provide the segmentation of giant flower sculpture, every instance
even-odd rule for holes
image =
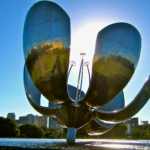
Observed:
[[[48,1],[40,1],[33,5],[28,12],[25,20],[23,36],[23,45],[25,61],[24,72],[24,82],[26,94],[29,101],[33,108],[43,115],[53,118],[54,122],[64,127],[68,128],[68,133],[67,142],[75,142],[76,129],[83,128],[90,135],[100,135],[112,129],[115,124],[125,121],[134,115],[143,107],[150,97],[150,79],[148,79],[139,93],[129,106],[124,107],[124,101],[123,90],[131,78],[135,70],[138,63],[141,47],[141,38],[137,29],[133,26],[127,23],[117,23],[109,25],[100,31],[97,36],[92,72],[89,88],[86,94],[81,90],[81,96],[75,105],[74,91],[76,92],[77,88],[67,84],[70,48],[70,21],[69,17],[63,9],[55,3]],[[44,107],[40,106],[40,100],[41,94],[49,100],[49,107]]]

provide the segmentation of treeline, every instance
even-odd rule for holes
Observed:
[[[38,127],[35,125],[31,124],[27,123],[29,124],[24,124],[20,126],[17,125],[13,120],[6,118],[0,117],[0,137],[7,138],[66,138],[66,136],[64,132],[57,129],[52,128],[50,129],[46,128],[45,126],[39,127]]]
[[[61,138],[66,139],[67,137],[67,130],[65,127],[63,130],[59,130],[54,128],[46,128],[45,126],[39,127],[35,126],[37,125],[29,124],[24,124],[20,126],[17,125],[13,120],[6,118],[0,117],[0,137],[7,138],[42,138],[57,139]],[[85,139],[102,139],[106,138],[111,139],[119,139],[124,138],[126,137],[127,127],[125,124],[121,123],[122,124],[117,124],[114,128],[105,134],[98,136],[89,136],[84,129],[80,128],[82,129],[77,130],[76,138]]]
[[[150,139],[150,125],[142,125],[144,126],[139,126],[139,128],[134,129],[132,132],[132,138],[139,139]]]

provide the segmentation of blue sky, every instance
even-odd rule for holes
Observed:
[[[125,105],[129,104],[137,94],[142,87],[146,79],[150,74],[150,62],[149,64],[150,50],[149,46],[150,40],[150,0],[141,0],[103,0],[52,0],[59,5],[67,12],[70,17],[71,21],[71,35],[73,40],[78,35],[79,31],[85,27],[93,23],[98,24],[102,24],[99,30],[106,25],[117,22],[126,22],[131,24],[137,28],[141,35],[142,39],[142,43],[141,54],[137,68],[132,78],[129,83],[124,90],[125,98]],[[23,82],[23,68],[24,64],[23,47],[23,29],[25,17],[27,12],[30,8],[38,0],[1,0],[0,3],[0,116],[6,117],[8,112],[14,112],[17,118],[31,113],[35,115],[38,114],[29,104],[25,94]],[[150,100],[144,107],[136,116],[141,120],[148,120],[150,123]],[[86,34],[90,36],[94,26],[90,26],[91,28],[90,33],[88,29]],[[93,37],[94,41],[97,37]],[[80,40],[84,40],[84,38]],[[73,48],[72,51],[73,54]]]

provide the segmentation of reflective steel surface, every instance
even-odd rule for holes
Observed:
[[[64,128],[68,128],[57,118],[52,118],[52,121],[58,125]]]
[[[140,54],[141,46],[141,37],[137,29],[131,25],[126,23],[116,23],[108,26],[101,30],[98,34],[96,42],[95,55],[94,54],[93,64],[92,77],[89,89],[83,101],[82,100],[82,104],[85,104],[90,107],[96,108],[102,106],[110,101],[120,93],[127,84],[131,78],[134,72],[138,62]]]
[[[112,127],[108,128],[109,127],[104,127],[100,125],[94,120],[93,120],[87,124],[84,126],[83,125],[83,129],[88,133],[88,135],[94,136],[103,134],[107,132],[112,129],[112,128],[114,125]]]
[[[64,128],[67,128],[67,126],[66,126],[60,121],[56,123],[58,125]]]
[[[46,116],[51,117],[56,117],[55,114],[55,109],[60,107],[62,106],[54,104],[51,102],[49,102],[49,107],[44,107],[40,106],[40,102],[41,94],[37,89],[33,83],[31,78],[28,72],[26,65],[24,67],[24,81],[25,91],[28,99],[33,108],[40,113]]]
[[[78,129],[85,125],[86,123],[90,122],[93,118],[94,117],[92,112],[87,109],[88,108],[82,107],[78,107],[70,105],[66,105],[68,106],[63,106],[60,108],[56,109],[55,114],[58,119],[66,126],[69,128],[71,127],[74,128]]]
[[[23,73],[24,79],[24,83],[25,91],[27,95],[27,97],[30,97],[34,103],[40,106],[41,93],[38,91],[33,82],[28,72],[26,65],[24,65],[24,75]]]
[[[113,111],[103,112],[99,110],[95,110],[95,117],[100,120],[108,122],[112,122],[117,123],[122,122],[132,117],[133,116],[146,104],[150,97],[150,75],[148,79],[149,80],[147,80],[142,88],[138,94],[135,98],[129,105],[124,108],[120,110]]]
[[[33,82],[37,88],[47,99],[56,104],[61,104],[69,100],[67,89],[67,74],[69,62],[70,46],[70,21],[69,17],[66,13],[61,7],[54,3],[49,1],[41,1],[34,4],[30,9],[27,14],[25,21],[23,35],[23,44],[24,54],[26,65]]]
[[[94,135],[92,136],[99,135],[100,135],[105,133],[112,129],[116,124],[117,123],[106,123],[95,118],[95,119],[90,122],[83,127],[83,129],[90,135]],[[95,111],[99,111],[104,112],[118,110],[122,108],[124,108],[125,105],[124,98],[123,90],[118,96],[113,99],[113,100],[101,107],[96,109]]]
[[[124,108],[125,104],[124,95],[122,90],[121,94],[120,92],[119,95],[118,95],[112,100],[103,106],[96,109],[96,110],[105,111],[111,111],[118,110],[122,108]]]
[[[68,84],[68,93],[70,98],[74,103],[76,99],[76,97],[77,93],[76,95],[77,88],[73,86]],[[78,93],[78,97],[79,97],[81,98],[77,100],[79,101],[82,100],[84,98],[85,94],[82,90],[79,92]]]

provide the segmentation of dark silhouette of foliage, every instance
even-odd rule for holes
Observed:
[[[82,128],[78,130],[77,129],[76,138],[85,138],[89,136],[86,131]]]
[[[20,134],[20,138],[26,138],[26,135],[24,134]]]
[[[150,125],[144,125],[142,128],[143,131],[148,129],[150,126]]]
[[[0,117],[0,137],[19,137],[20,136],[20,132],[16,123],[12,120],[8,118],[6,118]]]
[[[140,125],[139,128],[134,129],[132,132],[132,137],[136,139],[150,139],[150,125]]]
[[[79,128],[76,132],[76,138],[90,138],[92,137],[88,135],[86,131],[82,128],[80,130]],[[66,136],[67,136],[68,130],[67,128],[64,128],[63,131]]]
[[[140,137],[138,138],[143,139],[150,139],[150,128],[149,126],[146,130],[142,130],[141,134],[140,132]]]
[[[144,125],[139,125],[138,128],[142,130],[143,126]]]
[[[20,132],[21,134],[25,134],[27,138],[43,138],[44,136],[44,132],[41,128],[36,126],[37,125],[28,124],[24,124],[20,126],[19,125]]]
[[[63,128],[63,132],[67,135],[68,129],[69,128]]]
[[[48,130],[48,128],[44,126],[39,127],[45,132],[49,131]]]
[[[106,138],[119,139],[125,138],[127,131],[127,126],[123,123],[119,124],[117,124],[113,129],[104,134],[98,137],[102,138]]]
[[[138,139],[139,138],[142,131],[142,129],[137,128],[133,130],[132,133],[132,137],[136,139]]]
[[[46,132],[44,137],[47,138],[66,138],[66,135],[64,131],[53,128],[49,128],[51,129],[47,129],[49,130]]]
[[[115,138],[124,138],[126,136],[127,130],[127,126],[123,123],[119,124],[118,124],[110,131],[112,132],[112,136]]]

